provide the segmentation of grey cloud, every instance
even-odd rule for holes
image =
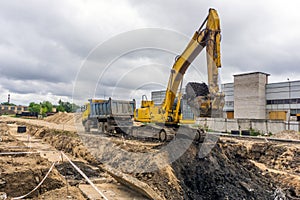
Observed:
[[[7,89],[8,91],[12,93],[23,94],[37,94],[44,95],[50,93],[55,94],[61,96],[71,96],[72,94],[72,90],[73,86],[72,83],[51,83],[43,81],[25,80],[11,80],[4,78],[0,78],[1,85],[2,87]]]
[[[139,1],[135,0],[121,1],[41,1],[27,0],[22,2],[10,0],[1,2],[0,13],[1,36],[0,41],[0,83],[4,91],[8,90],[21,94],[33,93],[43,94],[50,93],[54,95],[72,97],[72,85],[77,85],[78,92],[74,94],[76,98],[87,99],[87,96],[100,96],[107,95],[113,91],[117,91],[122,97],[126,98],[126,94],[139,95],[146,92],[149,88],[153,89],[163,87],[167,80],[176,55],[181,53],[194,33],[207,15],[209,7],[215,7],[218,11],[221,19],[222,33],[222,61],[223,65],[221,76],[225,82],[230,82],[233,74],[248,71],[263,71],[269,73],[275,77],[289,76],[289,73],[299,74],[298,65],[300,58],[298,48],[300,44],[300,29],[297,25],[300,18],[300,14],[297,10],[299,2],[295,0],[280,1],[274,0],[258,1],[238,1],[234,0],[222,1],[203,1],[191,0],[183,1],[165,0]],[[196,60],[186,74],[185,81],[194,80],[206,81],[206,64],[204,52]],[[136,31],[126,32],[138,28],[151,28],[176,30],[179,36],[175,37],[167,31],[161,31],[158,35],[151,32]],[[82,61],[90,52],[91,54],[84,63],[75,83],[75,78]],[[93,53],[89,51],[98,46]],[[144,84],[145,88],[138,88]]]
[[[167,27],[191,35],[193,32],[202,21],[206,15],[209,7],[215,7],[218,11],[221,19],[222,33],[222,59],[224,68],[237,69],[237,71],[265,71],[272,74],[277,75],[282,72],[283,67],[291,72],[299,71],[296,68],[300,60],[300,56],[297,50],[299,46],[300,32],[300,28],[296,25],[300,17],[297,7],[299,6],[297,1],[290,0],[283,3],[282,1],[236,1],[232,0],[228,1],[199,1],[189,0],[182,3],[171,1],[156,1],[146,2],[131,0],[132,6],[138,10],[141,16],[148,20],[150,24]],[[230,80],[228,76],[223,79]]]

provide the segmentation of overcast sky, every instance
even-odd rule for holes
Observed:
[[[3,0],[0,4],[0,86],[1,102],[7,101],[7,94],[10,93],[12,102],[18,104],[27,104],[32,101],[38,101],[48,100],[55,104],[59,99],[71,102],[75,86],[75,99],[85,99],[95,97],[137,98],[148,91],[165,88],[174,59],[184,49],[186,44],[205,18],[210,7],[216,8],[220,16],[222,32],[222,68],[220,72],[221,83],[233,82],[233,74],[248,72],[259,71],[270,73],[270,82],[274,82],[290,80],[300,80],[300,72],[299,68],[300,58],[300,11],[300,1],[296,0],[253,0],[249,1],[233,0],[219,1],[215,0],[187,0],[183,1],[171,0],[109,0],[79,0],[75,1],[35,0],[16,1],[12,0]],[[197,81],[206,81],[205,56],[203,52],[194,63],[191,70],[187,72],[185,83],[190,80]]]

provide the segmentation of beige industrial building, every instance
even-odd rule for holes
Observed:
[[[261,119],[282,120],[287,121],[291,120],[295,121],[300,118],[300,81],[289,81],[277,83],[268,83],[268,77],[271,75],[261,72],[252,72],[254,73],[249,73],[234,75],[234,83],[222,84],[222,90],[225,94],[225,103],[224,110],[226,118],[247,119]]]
[[[266,86],[268,79],[269,74],[261,73],[250,73],[246,74],[234,75],[234,114],[235,118],[240,118],[261,119],[266,119],[266,108]]]

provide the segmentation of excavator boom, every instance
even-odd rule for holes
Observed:
[[[158,107],[154,105],[152,101],[142,101],[142,108],[138,109],[135,114],[135,120],[143,122],[156,122],[174,124],[178,124],[180,120],[180,104],[181,94],[178,95],[178,90],[182,82],[184,74],[194,60],[206,46],[207,56],[207,62],[208,82],[210,95],[213,97],[223,97],[219,94],[218,79],[218,70],[221,66],[220,51],[220,43],[221,37],[220,20],[216,10],[211,8],[207,17],[199,28],[194,34],[191,40],[181,55],[176,60],[171,70],[165,97],[162,105]],[[177,105],[174,109],[174,103],[177,96]],[[219,103],[212,101],[212,106]]]
[[[204,47],[206,47],[207,55],[208,84],[210,89],[210,93],[214,93],[218,92],[218,70],[221,66],[220,51],[220,38],[221,40],[220,31],[220,20],[216,10],[210,8],[209,14],[201,26],[198,31],[196,31],[191,40],[182,54],[175,62],[171,71],[168,87],[167,87],[165,100],[163,105],[163,109],[166,110],[166,115],[168,115],[168,111],[170,111],[174,103],[179,86],[183,79],[184,74],[190,65],[199,54],[200,54]],[[202,30],[202,29],[206,22],[206,28]]]

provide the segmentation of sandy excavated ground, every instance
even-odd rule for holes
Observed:
[[[60,148],[56,148],[52,146],[43,139],[43,134],[53,134],[67,138],[77,144],[80,143],[80,140],[76,140],[73,133],[47,128],[55,126],[48,123],[46,127],[40,126],[36,126],[37,121],[31,120],[26,121],[27,133],[17,133],[17,125],[14,118],[9,119],[5,117],[5,122],[0,122],[0,186],[0,198],[4,193],[8,198],[21,196],[28,193],[39,184],[46,174],[53,163],[59,161],[55,166],[41,187],[25,198],[28,199],[76,199],[80,200],[85,199],[101,199],[101,197],[69,163],[61,159],[61,153],[57,150],[66,150],[68,152],[67,146],[68,140],[63,141],[64,146]],[[112,177],[97,167],[98,162],[89,155],[85,149],[83,152],[78,147],[71,150],[69,156],[72,160],[93,182],[107,198],[116,200],[121,199],[127,200],[132,199],[143,200],[147,198],[122,185]],[[31,154],[26,153],[14,154],[16,152],[35,152]],[[22,120],[16,119],[18,123],[24,124]],[[61,139],[57,137],[57,143]],[[80,147],[84,150],[84,145]],[[10,156],[6,153],[12,153]]]
[[[0,118],[4,127],[9,123],[26,124],[29,134],[39,139],[43,142],[58,150],[62,150],[77,159],[80,166],[88,172],[92,170],[91,176],[98,174],[98,179],[104,178],[110,181],[104,182],[103,186],[110,182],[118,184],[114,179],[100,171],[90,169],[88,165],[108,167],[112,167],[148,184],[162,199],[275,199],[276,197],[284,199],[300,199],[300,145],[259,142],[226,138],[218,138],[211,151],[203,157],[199,157],[199,152],[203,146],[208,144],[192,143],[184,154],[171,163],[166,162],[172,155],[165,151],[162,157],[155,156],[142,159],[138,155],[142,153],[156,154],[167,145],[155,142],[131,140],[115,137],[110,137],[100,134],[86,134],[75,131],[71,114],[61,113],[42,120],[19,119],[4,117]],[[80,192],[79,188],[86,187],[79,184],[81,180],[69,166],[61,166],[56,168],[55,184],[45,185],[45,192],[41,191],[40,194],[47,195],[49,191],[63,191],[66,186],[62,174],[65,167],[70,174],[69,182],[72,182],[74,193]],[[139,168],[162,164],[166,164],[157,170],[149,172],[138,172]],[[47,160],[39,163],[45,164],[35,165],[47,170],[51,164]],[[280,137],[297,137],[297,133],[279,133]],[[17,146],[22,145],[8,134],[7,137]],[[7,128],[1,128],[2,135],[7,133]],[[1,162],[0,169],[6,168],[6,164]],[[1,148],[6,150],[5,143],[1,142]],[[0,178],[0,191],[6,191],[1,186]],[[27,174],[30,178],[38,175]],[[34,160],[29,162],[29,169],[32,162],[38,162]],[[23,162],[17,165],[23,168]],[[64,122],[64,127],[59,123]],[[38,169],[43,174],[43,169]],[[186,142],[183,138],[180,142]],[[106,187],[110,190],[111,185]],[[181,149],[172,149],[176,151]],[[180,148],[179,144],[176,148]]]

